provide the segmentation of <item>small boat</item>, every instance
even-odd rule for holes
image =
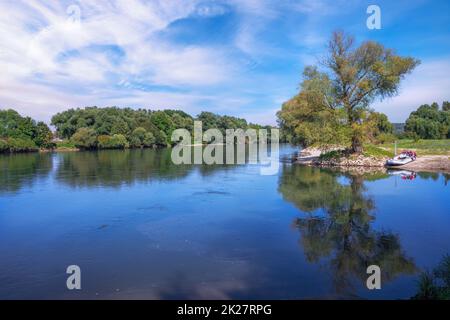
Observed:
[[[394,158],[387,160],[386,165],[389,166],[398,166],[406,164],[416,160],[417,156],[415,152],[414,151],[406,150],[404,151],[402,151],[399,155],[394,157]]]
[[[407,170],[391,169],[386,172],[390,175],[396,176],[400,176],[402,180],[414,180],[416,177],[416,172]]]

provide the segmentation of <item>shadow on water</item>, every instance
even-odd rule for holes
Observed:
[[[142,150],[112,150],[66,153],[59,154],[59,162],[56,174],[56,179],[61,182],[73,187],[82,187],[101,186],[114,187],[152,180],[169,180],[185,177],[192,170],[192,166],[178,166],[172,163],[169,149],[154,150],[148,149]]]
[[[25,186],[29,186],[38,180],[38,179],[47,177],[51,171],[53,166],[52,156],[48,153],[31,153],[29,154],[20,154],[0,155],[0,193],[13,193],[17,192]]]
[[[378,265],[381,269],[383,282],[388,282],[403,274],[412,274],[416,272],[415,262],[405,254],[398,235],[385,231],[378,231],[373,228],[375,203],[371,197],[365,193],[364,181],[381,179],[387,176],[382,173],[351,174],[325,169],[295,166],[285,166],[279,182],[279,189],[284,199],[292,203],[304,213],[304,217],[298,217],[293,221],[293,225],[300,233],[300,244],[309,263],[318,263],[324,261],[330,270],[336,292],[341,295],[354,295],[357,284],[364,285],[368,276],[366,270],[369,265]]]
[[[195,169],[203,176],[209,175],[220,170],[229,170],[236,166],[226,164],[216,165],[176,164],[171,159],[172,149],[166,148],[164,149],[158,149],[110,150],[68,153],[59,154],[59,163],[56,175],[56,180],[74,187],[87,187],[96,186],[119,187],[123,185],[128,185],[138,182],[145,182],[163,180],[172,180],[184,178]]]
[[[199,147],[188,147],[191,151],[191,164],[176,164],[171,160],[172,149],[168,148],[160,149],[103,150],[99,151],[70,152],[60,153],[43,153],[0,155],[0,166],[1,170],[0,181],[0,192],[15,192],[41,178],[48,176],[52,170],[55,171],[55,179],[60,182],[73,187],[118,187],[139,182],[182,179],[195,169],[203,176],[208,176],[218,171],[234,170],[237,164],[227,164],[225,152],[223,154],[223,164],[205,165],[194,165],[194,149],[201,149],[203,153],[205,147]],[[243,157],[244,164],[248,163],[250,158],[255,158],[257,154],[250,154],[246,145]],[[240,148],[235,147],[234,159],[236,163]]]

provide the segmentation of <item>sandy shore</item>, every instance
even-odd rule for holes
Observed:
[[[361,155],[357,156],[352,159],[345,159],[337,161],[319,161],[319,157],[322,152],[320,149],[312,148],[308,148],[301,151],[295,162],[296,163],[304,165],[319,166],[342,167],[380,167],[378,168],[386,167],[385,164],[387,158],[369,158]],[[420,156],[414,161],[405,165],[392,167],[391,168],[414,171],[439,172],[450,174],[450,155],[432,155]]]
[[[414,161],[404,165],[396,167],[394,168],[399,168],[408,170],[417,171],[428,171],[450,173],[450,156],[442,155],[428,155],[426,156],[420,156]]]

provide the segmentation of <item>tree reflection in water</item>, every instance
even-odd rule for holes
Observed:
[[[362,174],[345,173],[327,169],[323,169],[300,166],[288,166],[283,167],[283,173],[280,179],[279,189],[284,199],[292,203],[307,216],[294,219],[293,225],[300,231],[301,237],[300,242],[308,262],[317,263],[325,259],[333,277],[333,284],[338,294],[353,294],[357,284],[364,286],[368,276],[366,272],[367,267],[374,264],[381,267],[383,284],[403,274],[412,274],[417,270],[412,259],[406,256],[402,249],[398,235],[385,231],[378,231],[373,228],[372,223],[375,219],[375,202],[365,191],[364,181],[385,178],[385,173]]]
[[[49,174],[53,166],[52,155],[48,153],[26,153],[20,154],[12,154],[0,155],[0,195],[4,193],[15,193],[25,186],[30,186],[37,180],[41,178],[46,178]]]

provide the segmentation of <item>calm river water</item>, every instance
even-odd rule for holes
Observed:
[[[253,299],[346,298],[392,299],[409,298],[415,294],[420,271],[434,268],[444,255],[450,252],[450,176],[420,173],[415,176],[384,173],[351,174],[334,170],[303,167],[282,162],[277,175],[261,176],[258,165],[173,165],[169,150],[128,150],[115,151],[7,155],[0,156],[0,299],[31,298],[43,299],[118,298],[174,299],[178,298],[209,299],[249,298]],[[382,290],[366,289],[366,267],[372,264],[379,265],[382,271]],[[74,264],[80,266],[82,289],[70,291],[66,288],[66,267]],[[282,146],[280,153],[286,155],[296,151],[292,146]]]

